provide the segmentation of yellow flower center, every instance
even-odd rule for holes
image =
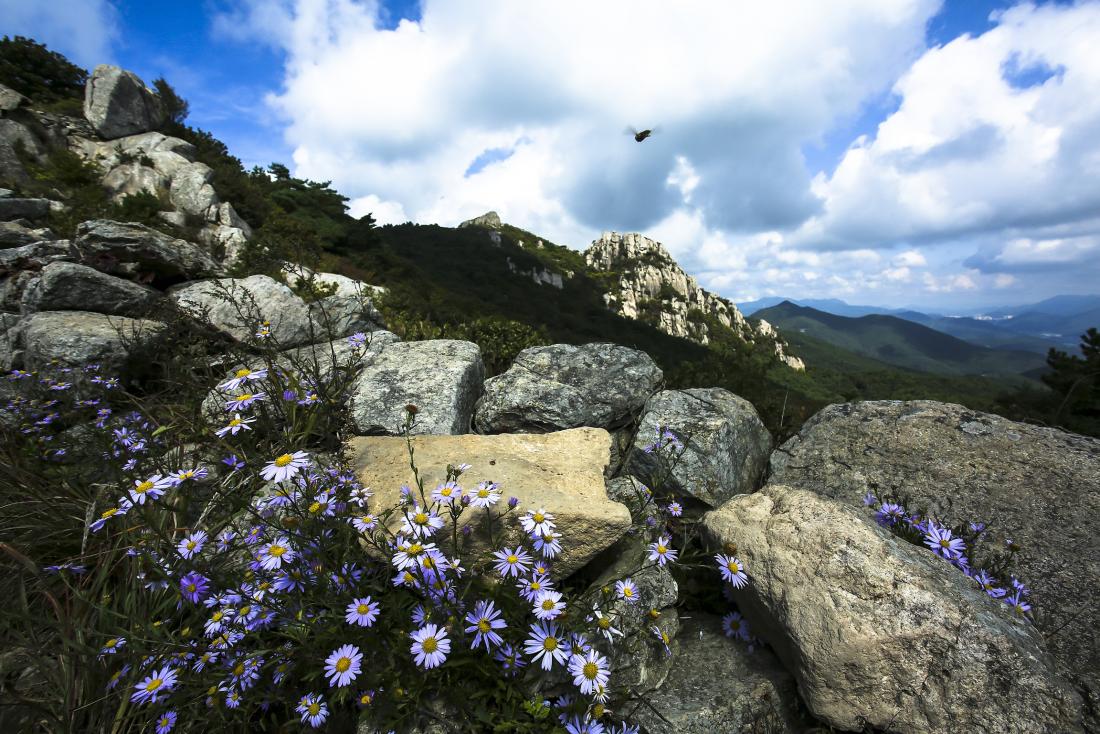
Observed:
[[[481,619],[478,623],[478,627],[479,631],[483,633],[487,633],[491,631],[491,626],[489,622],[485,619]]]
[[[106,644],[106,647],[110,648],[115,646],[118,642],[117,638],[113,638],[109,640],[108,640]]]
[[[351,659],[345,656],[338,659],[336,663],[335,668],[338,672],[346,672],[350,668],[351,664]]]
[[[370,610],[370,606],[367,604],[359,604],[357,607],[357,613],[361,615],[367,614]]]
[[[449,497],[452,493],[452,489],[449,487],[445,487],[441,489],[440,493],[442,496]]]
[[[163,716],[159,721],[159,726],[162,728],[167,727],[169,724],[169,720],[167,716]]]
[[[246,377],[251,374],[251,369],[243,368],[236,371],[235,375],[237,378],[241,378]]]
[[[543,646],[544,650],[548,651],[552,651],[558,648],[558,641],[553,637],[546,637],[543,641]]]
[[[657,549],[657,553],[662,555],[666,553],[668,549],[664,546],[660,544],[658,544]]]
[[[545,518],[542,513],[536,512],[533,516],[534,521],[537,523],[542,523]]]
[[[629,587],[624,587],[623,592],[623,596],[626,597],[632,597],[633,595],[633,589]]]
[[[251,609],[250,605],[246,605],[239,608],[238,612],[238,616],[246,616],[250,613]]]
[[[477,493],[478,498],[482,498],[483,499],[489,497],[489,491],[486,489],[479,489]]]
[[[239,418],[234,418],[229,421],[229,427],[235,427],[243,424],[243,420]]]
[[[212,622],[219,622],[223,618],[224,614],[220,609],[212,615]]]
[[[423,512],[418,512],[414,517],[414,522],[422,525],[427,523],[429,518],[427,514]]]
[[[135,491],[139,494],[143,494],[154,487],[154,483],[147,480],[142,482],[135,487]]]
[[[315,501],[309,506],[308,510],[311,514],[315,514],[321,511],[322,503]]]
[[[407,553],[409,555],[416,555],[422,552],[423,548],[421,544],[417,543],[414,543],[409,546]]]
[[[145,690],[148,692],[152,692],[156,690],[163,685],[164,681],[160,678],[155,678],[146,683]]]
[[[179,479],[191,479],[194,475],[194,470],[186,470],[188,471],[181,472],[178,476]]]
[[[552,599],[548,598],[542,602],[542,610],[549,611],[553,609],[555,605],[555,603]]]
[[[112,516],[118,512],[118,508],[111,508],[104,511],[101,515],[101,519],[106,519]]]
[[[731,560],[727,567],[730,572],[735,574],[739,572],[740,570],[739,564]]]
[[[243,662],[236,664],[233,670],[233,674],[238,676],[243,674],[245,670],[245,666]]]
[[[610,628],[611,621],[609,617],[600,617],[598,620],[598,626],[602,629],[606,630]]]
[[[437,640],[433,637],[427,637],[421,644],[423,651],[429,654],[435,652],[438,648],[438,644]]]
[[[507,558],[507,562],[510,564],[514,564],[518,562],[518,557],[514,554],[510,554]]]
[[[403,579],[404,583],[411,584],[415,582],[415,578],[410,572],[406,571]]]
[[[281,557],[286,552],[287,548],[274,544],[269,547],[268,554],[277,558]]]
[[[373,697],[369,694],[363,694],[360,699],[360,704],[365,706],[372,703]]]
[[[536,592],[541,589],[541,583],[537,581],[532,581],[529,586],[531,591]]]
[[[598,667],[594,662],[587,662],[583,667],[582,671],[585,678],[589,680],[594,680],[599,672]]]
[[[186,548],[189,550],[194,550],[197,546],[197,542],[193,540],[189,540],[186,544]]]
[[[320,705],[316,702],[312,702],[307,708],[307,710],[311,716],[317,716],[320,710]]]
[[[240,402],[244,402],[252,399],[254,394],[240,394],[236,396],[236,401]]]
[[[274,465],[281,468],[285,467],[292,462],[293,458],[290,454],[283,454],[275,459]]]
[[[195,593],[197,589],[197,588],[196,584],[192,582],[187,585],[186,590],[189,593]]]

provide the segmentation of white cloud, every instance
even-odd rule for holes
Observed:
[[[118,14],[114,6],[106,0],[0,0],[0,15],[3,19],[3,34],[11,36],[20,35],[29,37],[68,57],[72,62],[90,69],[99,64],[110,63],[113,57],[112,46],[119,36]]]
[[[898,254],[893,258],[893,262],[898,266],[905,267],[921,267],[927,264],[925,256],[919,250],[908,250]]]

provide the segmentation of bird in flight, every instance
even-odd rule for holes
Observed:
[[[638,142],[642,142],[649,137],[655,132],[655,129],[646,129],[639,131],[633,128],[628,128],[626,132],[633,135],[635,140]]]

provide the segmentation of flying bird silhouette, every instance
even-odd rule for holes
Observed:
[[[626,130],[627,134],[632,134],[637,142],[642,142],[653,134],[656,130],[656,128],[652,129],[646,129],[639,131],[631,127]]]

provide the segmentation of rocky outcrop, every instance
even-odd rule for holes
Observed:
[[[589,344],[581,346],[561,344],[529,348],[520,352],[509,370],[486,381],[484,395],[477,403],[475,424],[479,432],[545,432],[583,426],[610,428],[622,425],[638,412],[663,379],[663,373],[653,360],[643,352],[613,344]]]
[[[163,111],[156,95],[144,85],[141,79],[131,72],[109,65],[99,65],[94,70],[88,80],[85,91],[84,114],[100,136],[108,140],[153,130],[163,122]]]
[[[23,220],[0,222],[0,249],[17,247],[44,240],[51,240],[56,239],[56,235],[47,228],[33,228]]]
[[[27,98],[18,92],[0,83],[0,113],[10,112],[27,103]]]
[[[451,340],[430,340],[417,342],[404,342],[385,347],[372,363],[363,370],[357,379],[350,400],[349,408],[357,433],[364,435],[399,434],[405,420],[407,404],[417,406],[416,424],[410,432],[415,435],[433,434],[460,434],[469,432],[475,404],[482,391],[484,376],[484,367],[479,346],[471,342]]]
[[[36,221],[44,218],[50,213],[50,200],[40,198],[27,198],[5,197],[0,199],[0,220],[7,221],[21,219]]]
[[[498,230],[503,226],[499,214],[494,211],[490,211],[482,215],[459,223],[459,228],[475,226],[490,229]]]
[[[109,275],[79,264],[67,262],[54,262],[44,267],[36,281],[25,289],[22,297],[21,310],[25,313],[41,311],[88,311],[111,315],[144,316],[160,297],[160,293],[154,289]]]
[[[542,435],[505,435],[417,436],[412,439],[418,469],[428,492],[445,479],[448,464],[468,463],[470,467],[460,478],[460,486],[472,491],[480,481],[494,481],[500,485],[504,498],[490,509],[497,518],[507,509],[506,497],[517,496],[520,510],[543,508],[554,515],[561,538],[562,551],[553,564],[555,577],[562,579],[586,564],[599,553],[616,542],[631,525],[627,507],[608,499],[604,485],[603,472],[608,460],[609,436],[603,429],[582,428]],[[347,443],[348,454],[360,481],[375,490],[375,501],[381,508],[395,505],[401,485],[416,486],[404,437],[355,437]],[[465,512],[460,524],[473,523],[473,553],[484,553],[485,511]],[[498,545],[513,543],[525,534],[513,516],[504,523],[497,521]]]
[[[874,523],[863,511],[817,494],[780,485],[770,485],[758,493],[736,497],[703,517],[704,534],[715,548],[735,546],[751,581],[733,596],[758,633],[768,640],[797,680],[801,696],[816,717],[843,730],[885,729],[900,732],[1081,732],[1081,700],[1068,681],[1058,675],[1039,632],[1000,601],[992,599],[962,573],[927,550],[902,541]]]
[[[922,510],[950,526],[972,522],[987,522],[998,543],[1010,537],[1021,550],[1015,562],[1016,573],[1032,588],[1038,613],[1036,622],[1054,656],[1067,667],[1089,704],[1090,726],[1100,731],[1100,613],[1094,599],[1100,576],[1100,440],[1013,421],[954,405],[925,401],[880,401],[830,406],[811,418],[794,437],[772,454],[771,479],[860,506],[865,492],[909,497],[911,509]]]
[[[756,329],[748,322],[733,303],[700,287],[695,279],[684,272],[661,244],[637,233],[604,232],[585,252],[586,265],[595,271],[611,273],[618,277],[611,289],[604,297],[607,307],[628,318],[647,321],[666,333],[706,344],[710,341],[710,330],[706,323],[707,317],[730,329],[747,341],[775,338],[774,330],[767,332]],[[792,369],[803,370],[804,366],[801,360],[785,353],[783,341],[775,340],[776,355]]]
[[[195,244],[172,237],[139,223],[122,223],[109,220],[92,220],[78,224],[76,237],[72,243],[73,255],[83,263],[104,272],[127,275],[151,274],[160,282],[176,282],[185,279],[218,275],[223,269],[212,256]]]
[[[721,388],[661,391],[647,400],[637,434],[626,463],[625,472],[638,477],[655,489],[690,497],[715,507],[734,495],[753,491],[762,475],[772,446],[772,439],[752,405],[747,401]],[[656,453],[646,449],[658,439],[660,428],[668,428],[683,445],[683,452],[669,474]],[[664,486],[654,486],[662,478]]]
[[[41,312],[30,315],[21,326],[21,334],[25,365],[29,370],[41,367],[54,360],[68,365],[77,366],[93,363],[101,365],[105,372],[118,372],[124,366],[132,351],[140,349],[161,334],[165,326],[161,322],[79,311]]]
[[[632,704],[622,711],[647,734],[744,734],[748,732],[764,732],[782,734],[810,731],[808,724],[800,714],[795,681],[768,649],[758,649],[750,653],[745,643],[724,637],[720,618],[701,612],[692,612],[680,622],[677,653],[662,686],[645,696],[648,705]]]

